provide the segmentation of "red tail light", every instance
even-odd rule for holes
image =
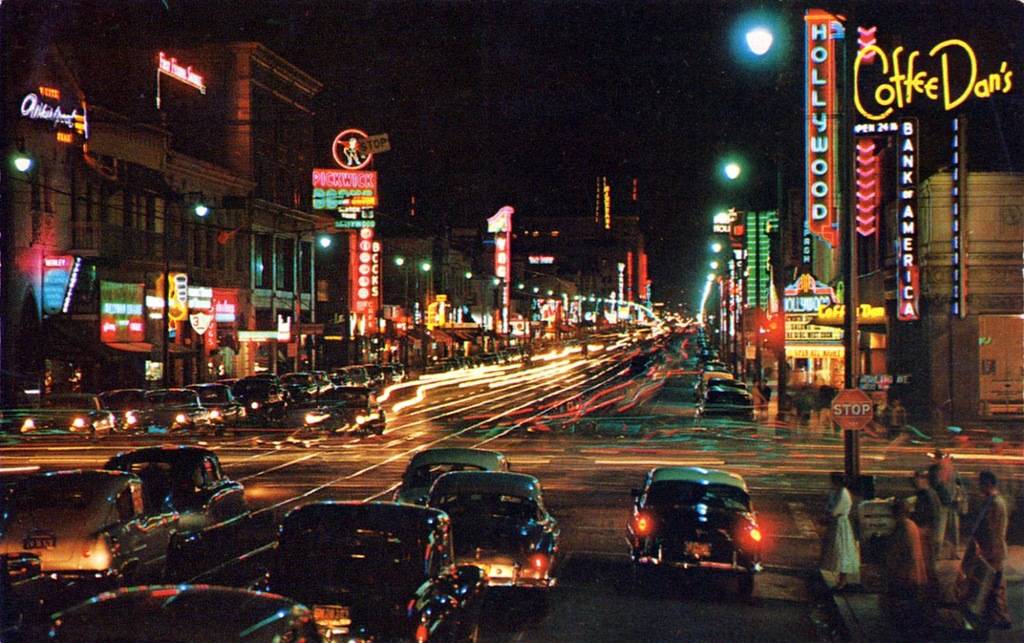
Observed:
[[[541,553],[536,553],[530,557],[529,563],[531,568],[537,572],[542,573],[546,571],[549,564],[549,560],[547,556]]]
[[[426,624],[422,623],[418,627],[416,631],[415,638],[417,643],[424,643],[428,640],[429,636],[429,632]]]
[[[649,535],[653,530],[653,520],[648,514],[640,513],[634,517],[634,531],[637,535],[644,536]]]
[[[752,528],[749,533],[752,540],[756,543],[760,543],[762,539],[762,534],[758,528]]]

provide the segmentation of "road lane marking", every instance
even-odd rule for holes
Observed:
[[[271,472],[282,469],[319,456],[322,454],[318,453],[311,453],[301,457],[261,471],[238,479],[238,482],[241,482],[252,479]]]

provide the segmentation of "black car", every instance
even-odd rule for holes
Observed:
[[[186,533],[196,532],[247,513],[248,509],[242,484],[229,479],[223,474],[216,454],[208,449],[189,446],[165,446],[138,449],[113,456],[104,466],[105,470],[122,471],[135,474],[141,479],[146,507],[172,509],[180,513],[179,531]]]
[[[643,579],[653,571],[699,569],[738,575],[740,593],[748,597],[754,588],[754,575],[762,570],[761,559],[763,535],[758,526],[745,483],[740,476],[719,470],[711,470],[698,467],[660,467],[647,472],[642,489],[634,490],[634,501],[631,518],[627,526],[627,541],[638,578]]]
[[[718,385],[708,387],[698,405],[696,413],[698,419],[716,417],[737,419],[747,421],[754,421],[754,408],[752,395],[745,390],[731,386]]]
[[[337,431],[368,431],[379,435],[383,434],[386,427],[386,419],[384,410],[376,400],[376,396],[370,388],[357,386],[344,386],[335,388],[322,394],[304,415],[304,427]]]
[[[210,410],[203,406],[196,392],[185,388],[151,390],[146,393],[147,411],[145,418],[146,425],[139,427],[148,432],[165,432],[203,430],[212,428],[213,424]]]
[[[486,582],[482,569],[472,565],[456,566],[448,516],[444,512],[419,506],[391,503],[317,502],[293,510],[284,518],[265,582],[266,590],[292,598],[310,607],[325,641],[475,641]]]
[[[295,372],[285,374],[280,377],[280,384],[285,390],[288,400],[291,402],[299,403],[316,398],[320,392],[320,383],[316,375],[310,372]]]
[[[186,388],[194,391],[198,394],[201,404],[210,411],[210,420],[219,432],[225,427],[234,427],[241,423],[246,417],[246,410],[240,401],[236,399],[230,386],[217,383],[191,385]]]
[[[246,417],[251,422],[279,422],[284,416],[286,408],[286,402],[284,390],[275,378],[260,376],[250,376],[238,380],[231,389],[233,393],[246,409]]]
[[[100,401],[104,408],[114,413],[120,431],[131,431],[142,429],[150,424],[149,415],[149,405],[146,399],[146,389],[117,389],[103,392],[99,395]]]

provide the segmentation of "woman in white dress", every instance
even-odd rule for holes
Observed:
[[[822,570],[837,574],[838,578],[835,590],[841,590],[847,585],[847,576],[859,574],[860,563],[859,552],[848,515],[852,507],[852,498],[850,492],[844,487],[844,476],[840,473],[831,473],[832,490],[829,495],[826,510],[827,531],[825,536],[820,566]]]

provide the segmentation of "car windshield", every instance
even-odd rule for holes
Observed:
[[[280,380],[282,384],[293,386],[310,386],[313,382],[313,376],[306,374],[297,374],[289,374],[282,376]]]
[[[225,386],[205,386],[194,389],[202,402],[226,402],[230,401],[230,390]]]
[[[103,404],[104,408],[116,410],[123,410],[141,408],[145,403],[145,395],[144,391],[126,390],[114,391],[101,394],[100,398]]]
[[[752,398],[738,390],[730,388],[722,388],[720,389],[713,389],[708,392],[707,402],[717,404],[743,406],[748,406],[752,405]]]
[[[744,511],[749,510],[749,496],[743,489],[731,485],[717,484],[704,484],[700,482],[672,480],[656,482],[651,485],[646,496],[645,505],[661,509],[677,509],[702,504],[716,508],[725,508]]]
[[[456,521],[462,516],[470,517],[527,520],[538,519],[539,513],[537,505],[532,499],[520,496],[491,493],[460,492],[445,495],[431,500],[431,506],[444,510]]]
[[[17,484],[10,500],[13,511],[45,511],[49,510],[66,511],[79,511],[89,506],[96,493],[95,487],[76,484],[76,479],[59,475],[55,476],[44,476]]]
[[[78,409],[88,409],[95,408],[95,403],[92,397],[80,395],[54,395],[42,399],[40,403],[43,408]]]
[[[155,391],[146,394],[146,398],[149,403],[155,406],[197,406],[198,404],[196,393],[189,391]]]
[[[321,402],[343,403],[347,405],[357,406],[365,406],[369,404],[369,393],[366,391],[347,389],[335,389],[323,393],[320,398]]]
[[[410,581],[418,583],[425,577],[425,542],[413,534],[375,528],[350,527],[319,523],[306,529],[286,531],[278,547],[279,563],[278,568],[285,577],[285,583],[299,582],[306,586],[313,584],[327,591],[345,591],[374,593],[374,587],[386,590],[410,585]]]
[[[463,463],[436,463],[421,466],[416,468],[407,474],[407,483],[416,486],[429,486],[440,476],[446,473],[456,471],[486,471],[487,469],[475,465]]]
[[[234,385],[233,390],[236,395],[264,395],[270,392],[272,385],[271,381],[258,379],[253,379],[249,380],[241,380]]]

